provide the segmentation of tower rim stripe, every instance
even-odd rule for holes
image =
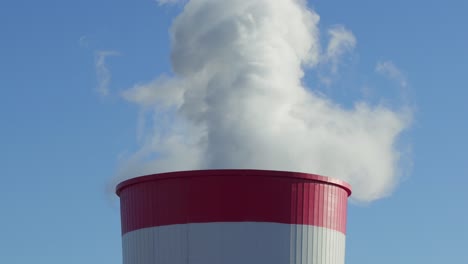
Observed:
[[[351,185],[344,181],[338,179],[315,174],[299,172],[268,170],[244,169],[219,169],[217,170],[192,170],[168,172],[144,175],[122,181],[116,187],[116,194],[119,196],[124,189],[136,184],[167,179],[215,176],[237,176],[260,177],[274,177],[289,178],[304,179],[331,185],[337,186],[343,189],[347,192],[348,198],[352,193]]]
[[[266,222],[304,225],[325,227],[346,233],[346,201],[349,193],[347,189],[336,183],[333,179],[321,176],[300,173],[250,170],[214,170],[210,171],[196,171],[150,175],[129,180],[124,182],[117,188],[121,201],[122,233],[146,227],[205,222]]]

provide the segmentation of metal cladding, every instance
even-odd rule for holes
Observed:
[[[345,251],[346,215],[348,197],[351,193],[350,185],[342,181],[317,175],[292,172],[253,170],[207,170],[176,172],[150,175],[127,180],[117,185],[117,193],[121,200],[123,264],[217,264],[252,263],[279,264],[289,263],[344,264]]]

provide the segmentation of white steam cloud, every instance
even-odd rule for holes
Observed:
[[[355,47],[356,40],[351,32],[340,26],[329,29],[330,41],[324,52],[320,46],[318,23],[320,18],[315,12],[307,8],[306,1],[296,0],[190,0],[183,11],[175,20],[171,29],[173,77],[165,77],[146,84],[138,85],[124,92],[123,97],[152,112],[151,132],[144,137],[142,146],[122,168],[121,177],[130,177],[150,173],[193,169],[240,168],[299,171],[340,178],[352,184],[355,198],[360,201],[371,201],[388,195],[398,180],[400,155],[395,145],[399,134],[410,124],[410,111],[396,111],[380,106],[373,106],[358,101],[352,109],[347,109],[305,87],[301,80],[304,75],[303,67],[311,67],[324,62],[337,65],[341,56]]]

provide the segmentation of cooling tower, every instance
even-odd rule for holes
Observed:
[[[297,264],[301,263],[327,264],[343,264],[345,257],[345,241],[347,200],[351,192],[350,186],[342,181],[318,175],[290,172],[255,170],[208,170],[204,171],[188,171],[157,174],[130,179],[119,184],[117,190],[121,203],[123,258],[123,264]]]

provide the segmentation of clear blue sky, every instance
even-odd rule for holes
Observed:
[[[118,94],[136,83],[149,81],[161,73],[170,73],[168,29],[172,19],[181,10],[178,6],[161,7],[151,0],[127,1],[118,0],[80,1],[47,0],[43,1],[5,0],[0,3],[0,147],[1,189],[0,196],[0,263],[121,263],[120,223],[118,205],[110,186],[121,156],[136,149],[138,108],[121,99]],[[414,107],[415,117],[412,127],[403,138],[411,147],[412,167],[392,196],[364,206],[352,204],[349,209],[347,248],[347,264],[381,263],[468,263],[466,248],[468,244],[468,138],[468,15],[468,2],[464,0],[430,1],[370,1],[354,1],[318,0],[310,3],[321,17],[321,27],[343,24],[357,37],[357,45],[349,62],[344,67],[337,82],[323,90],[344,105],[360,96],[363,87],[372,87],[379,98],[404,96]],[[96,55],[101,51],[113,51],[120,55],[107,57],[105,62],[112,77],[109,84],[109,95],[103,97],[97,90]],[[387,79],[375,71],[377,62],[391,61],[402,74]],[[403,79],[408,83],[404,91],[399,90],[397,83]],[[305,81],[313,83],[315,74],[311,72]]]

